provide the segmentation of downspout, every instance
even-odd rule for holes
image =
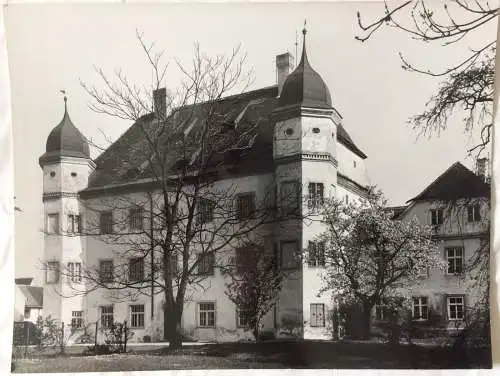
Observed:
[[[154,242],[153,238],[154,234],[154,227],[153,206],[153,202],[152,193],[150,193],[150,198],[149,196],[150,202],[150,246],[151,268],[151,319],[155,318],[154,317],[154,261]]]

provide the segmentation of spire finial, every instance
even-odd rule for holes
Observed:
[[[306,36],[307,32],[306,25],[307,27],[306,19],[304,19],[304,27],[302,31],[303,37],[303,47],[300,65],[306,64],[307,62],[306,43]]]
[[[60,90],[60,92],[64,95],[63,100],[64,100],[65,112],[67,112],[67,98],[65,90]]]

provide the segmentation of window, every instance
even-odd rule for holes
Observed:
[[[71,262],[67,264],[68,274],[68,279],[72,282],[81,282],[82,278],[81,273],[81,263],[75,263]]]
[[[257,267],[256,262],[256,254],[254,250],[250,245],[245,247],[237,248],[236,251],[236,271],[240,274],[246,272],[244,271],[253,270]]]
[[[428,298],[426,297],[413,297],[413,319],[416,320],[428,320],[429,311],[428,304]]]
[[[323,183],[309,183],[308,190],[309,195],[308,196],[308,205],[309,209],[315,209],[322,205],[323,204],[324,194],[324,187]]]
[[[281,244],[281,264],[282,268],[287,269],[295,269],[299,267],[298,258],[298,241],[282,241]]]
[[[138,206],[133,208],[129,209],[129,214],[128,218],[129,222],[129,226],[130,230],[134,230],[138,231],[143,230],[143,208]]]
[[[52,284],[54,283],[58,283],[59,281],[59,276],[60,272],[59,267],[59,262],[55,261],[50,261],[52,262],[47,262],[46,267],[46,283]]]
[[[114,277],[113,268],[113,261],[111,260],[100,260],[99,263],[99,274],[100,282],[113,282]]]
[[[213,275],[214,273],[214,265],[215,261],[213,253],[207,253],[199,256],[198,270],[198,274],[201,275]]]
[[[311,327],[323,327],[325,326],[324,305],[325,304],[311,304],[310,307],[310,323]]]
[[[101,323],[101,327],[106,328],[110,328],[113,326],[114,322],[114,310],[113,306],[101,306],[101,319],[100,317]]]
[[[143,281],[144,277],[144,259],[142,258],[131,258],[129,261],[129,281],[133,282],[136,281]]]
[[[201,327],[211,327],[211,328],[215,327],[215,313],[216,315],[215,307],[215,303],[211,302],[208,302],[204,303],[198,303],[198,326]]]
[[[71,324],[72,329],[79,329],[83,327],[83,311],[72,311],[72,315]]]
[[[237,327],[240,328],[248,328],[249,324],[249,317],[248,312],[242,309],[238,308],[237,308],[236,312],[237,320]]]
[[[80,233],[82,232],[81,223],[81,216],[79,215],[71,214],[69,215],[68,216],[68,232],[73,234]]]
[[[145,318],[144,309],[144,305],[132,305],[130,306],[131,310],[131,319],[130,323],[132,328],[143,328],[144,326],[144,316]]]
[[[464,301],[464,296],[449,296],[447,299],[448,320],[463,320],[464,318],[464,310],[465,306]]]
[[[299,210],[300,197],[299,193],[300,189],[299,183],[295,181],[291,181],[289,182],[285,182],[281,183],[280,195],[281,207],[282,212],[286,215],[289,214],[297,214]]]
[[[430,217],[431,225],[436,226],[443,224],[443,209],[441,208],[437,209],[430,209]]]
[[[321,241],[310,241],[308,247],[308,265],[311,267],[316,267],[325,266],[325,242]]]
[[[113,215],[111,211],[104,211],[106,212],[101,212],[100,217],[100,233],[103,234],[109,234],[113,233]]]
[[[479,204],[472,204],[474,205],[469,205],[467,208],[467,214],[468,222],[479,222],[481,221],[480,206]]]
[[[449,248],[445,248],[446,258],[448,265],[447,270],[447,274],[458,274],[462,273],[463,269],[463,259],[464,249],[461,247],[451,247]]]
[[[47,233],[52,234],[58,234],[59,232],[59,214],[55,213],[57,214],[48,214],[47,219]]]
[[[31,315],[31,309],[29,307],[25,307],[24,310],[24,318],[25,320],[29,320]]]
[[[213,221],[214,217],[215,202],[211,200],[202,198],[203,199],[200,199],[198,211],[199,213],[199,219],[200,223],[208,223]]]
[[[238,195],[237,200],[237,219],[250,219],[255,217],[255,195],[252,193],[242,194]]]

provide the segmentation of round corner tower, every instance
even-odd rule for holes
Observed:
[[[84,260],[84,249],[82,233],[83,215],[83,209],[79,201],[78,192],[87,187],[89,176],[96,166],[90,156],[89,144],[86,139],[71,121],[67,108],[67,98],[64,97],[65,106],[62,120],[49,134],[46,144],[46,152],[38,159],[43,172],[44,233],[44,250],[43,254],[44,276],[43,284],[44,288],[43,306],[44,316],[50,316],[70,325],[73,318],[83,314],[83,298],[75,294],[74,285],[82,283],[82,264]]]

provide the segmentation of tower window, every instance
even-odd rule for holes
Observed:
[[[284,215],[291,214],[296,214],[299,212],[300,204],[300,186],[299,182],[295,181],[285,182],[281,183],[280,191],[281,199],[281,208]]]
[[[73,234],[77,233],[81,233],[81,215],[69,214],[68,217],[68,232]]]
[[[313,133],[317,134],[320,133],[320,128],[316,127],[312,129]]]
[[[324,192],[324,187],[323,183],[309,183],[308,190],[309,191],[308,204],[309,209],[316,209],[322,205],[323,204]]]
[[[308,248],[308,265],[311,267],[320,267],[325,266],[325,242],[321,241],[310,241]]]
[[[76,177],[77,175],[77,173],[76,172],[72,172],[71,175],[72,177]]]
[[[51,284],[58,283],[59,279],[60,270],[59,269],[59,262],[55,261],[51,261],[46,263],[46,282],[47,284]]]
[[[50,174],[51,177],[54,177],[56,173],[54,172],[56,171],[51,171]]]
[[[59,215],[58,213],[54,213],[52,214],[48,214],[47,219],[47,233],[52,234],[58,234],[59,232]]]
[[[81,269],[81,263],[75,263],[71,262],[67,264],[67,268],[68,278],[71,282],[81,282],[82,278]]]

